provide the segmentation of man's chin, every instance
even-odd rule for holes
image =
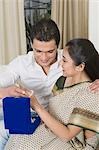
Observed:
[[[44,67],[42,66],[46,67],[51,65],[47,62],[43,63],[40,63],[41,66]]]
[[[46,65],[42,64],[41,67],[49,67],[51,65]]]

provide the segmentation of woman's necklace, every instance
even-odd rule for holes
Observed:
[[[64,88],[67,88],[72,87],[76,85],[82,84],[83,83],[87,83],[87,82],[91,83],[91,81],[90,80],[84,81],[70,85],[65,86],[67,85],[65,84]]]

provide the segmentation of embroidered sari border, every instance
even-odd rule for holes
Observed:
[[[95,114],[96,117],[95,118],[93,117],[91,118],[89,114],[88,116],[88,112],[87,110],[87,115],[83,115],[86,113],[82,113],[81,115],[81,110],[79,114],[79,110],[78,112],[79,108],[78,110],[76,109],[77,111],[76,112],[75,114],[74,110],[70,117],[68,125],[69,124],[70,124],[85,128],[86,129],[99,133],[99,122],[98,115]],[[92,116],[92,113],[91,114]]]
[[[71,113],[76,114],[80,114],[92,119],[97,120],[99,121],[99,114],[94,113],[88,110],[81,108],[76,108],[78,107],[74,108],[73,112]]]

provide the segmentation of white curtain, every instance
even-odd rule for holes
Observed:
[[[57,24],[60,30],[61,37],[60,48],[63,48],[68,40],[72,39],[73,38],[79,38],[77,37],[87,38],[88,36],[88,0],[52,0],[51,11],[51,17]]]
[[[98,52],[99,52],[99,15],[98,17],[99,11],[99,0],[89,0],[89,38],[94,44]]]
[[[0,64],[5,64],[12,60],[15,57],[20,54],[26,53],[26,41],[25,30],[24,13],[24,0],[0,0]]]

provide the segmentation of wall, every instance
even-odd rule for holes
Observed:
[[[94,44],[98,52],[99,52],[99,15],[98,17],[99,11],[99,0],[89,0],[89,38]]]

